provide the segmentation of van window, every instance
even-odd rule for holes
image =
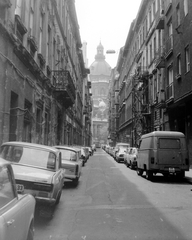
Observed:
[[[164,138],[160,138],[159,141],[159,148],[162,149],[180,149],[180,139],[176,139]]]
[[[142,149],[147,149],[151,148],[151,144],[152,140],[151,142],[152,138],[145,138],[141,140],[139,148]]]

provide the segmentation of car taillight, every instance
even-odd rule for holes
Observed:
[[[34,188],[32,189],[42,191],[51,192],[53,188],[53,185],[51,184],[35,183],[34,184]]]

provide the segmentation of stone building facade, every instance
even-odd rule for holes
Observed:
[[[87,94],[86,104],[91,106],[91,99],[89,93],[89,88],[85,89],[85,85],[89,71],[84,64],[83,54],[81,48],[82,47],[74,1],[42,0],[37,1],[33,0],[6,0],[0,2],[0,144],[6,141],[23,141],[39,143],[48,145],[63,144],[76,144],[80,145],[85,144],[90,144],[91,138],[91,113],[88,113],[88,124],[84,119],[83,110],[85,103],[82,95]]]
[[[115,114],[119,114],[119,118],[118,134],[120,139],[127,141],[136,146],[142,134],[157,130],[161,130],[182,131],[186,136],[190,154],[192,157],[192,146],[191,117],[192,115],[190,106],[192,99],[192,74],[191,70],[192,54],[192,42],[191,38],[192,32],[191,24],[192,18],[192,2],[188,0],[142,0],[137,15],[130,27],[123,51],[119,57],[120,60],[116,67],[119,73],[118,82],[119,87],[118,98],[119,104]],[[129,137],[126,140],[125,136]]]

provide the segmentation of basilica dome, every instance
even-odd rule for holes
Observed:
[[[90,74],[93,75],[101,75],[110,76],[111,72],[111,68],[109,64],[105,61],[105,57],[103,53],[104,48],[103,47],[101,43],[100,43],[97,48],[97,53],[95,57],[95,61],[91,64],[90,69]]]

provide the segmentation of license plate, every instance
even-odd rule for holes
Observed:
[[[175,173],[175,168],[169,168],[169,172],[171,173]]]
[[[24,185],[18,184],[16,184],[17,192],[19,193],[23,193],[24,191]]]

